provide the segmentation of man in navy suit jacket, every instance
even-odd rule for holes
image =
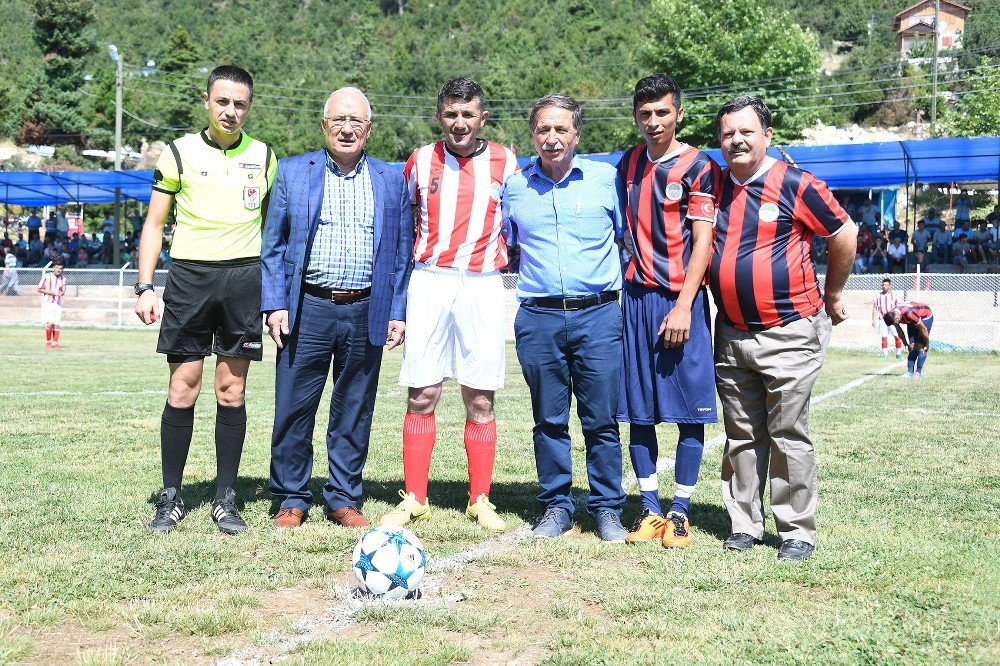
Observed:
[[[281,504],[273,523],[279,527],[298,527],[313,504],[307,485],[313,470],[312,436],[316,412],[332,364],[333,387],[327,435],[329,478],[322,491],[328,517],[343,526],[366,527],[368,522],[358,509],[383,345],[390,349],[404,342],[405,297],[410,274],[414,231],[406,185],[400,172],[363,152],[371,127],[371,106],[361,91],[344,87],[329,96],[322,121],[327,149],[280,160],[262,239],[262,306],[272,338],[277,345],[275,418],[273,428],[270,491]]]

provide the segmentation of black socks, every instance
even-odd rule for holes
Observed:
[[[161,419],[161,455],[163,487],[180,489],[183,475],[192,439],[195,407],[175,408],[166,402]],[[226,488],[234,486],[238,472],[246,433],[247,418],[245,405],[230,407],[217,405],[215,436],[217,467],[217,486],[216,499],[224,498]]]
[[[194,418],[194,407],[184,408],[175,408],[166,402],[161,419],[161,457],[163,481],[163,488],[175,488],[179,491],[184,470],[192,438]]]
[[[245,404],[235,407],[226,407],[220,404],[217,407],[215,431],[215,438],[217,465],[217,486],[216,499],[224,499],[226,487],[232,487],[235,483],[240,463],[246,432],[247,418]]]

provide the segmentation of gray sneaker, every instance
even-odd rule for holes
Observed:
[[[533,531],[533,536],[537,538],[542,538],[553,539],[572,529],[573,522],[569,512],[564,509],[555,507],[551,507],[544,512]]]
[[[621,522],[618,514],[611,509],[598,510],[594,517],[596,528],[599,536],[604,542],[619,543],[624,543],[628,532]]]

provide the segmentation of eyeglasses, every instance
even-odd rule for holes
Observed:
[[[355,132],[362,131],[370,121],[366,119],[357,118],[352,116],[340,116],[336,117],[323,117],[331,130],[342,130],[349,122]]]

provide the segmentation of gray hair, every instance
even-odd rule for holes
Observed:
[[[582,125],[582,111],[580,103],[567,95],[559,93],[552,93],[537,100],[533,105],[530,112],[529,121],[529,127],[533,134],[537,125],[537,116],[544,109],[550,107],[557,107],[571,111],[574,130],[579,132]]]
[[[358,88],[351,86],[345,86],[333,91],[327,99],[323,108],[323,117],[327,117],[327,112],[334,97],[342,93],[354,93],[360,95],[365,101],[368,110],[366,120],[371,120],[372,114],[371,104],[366,95]]]

